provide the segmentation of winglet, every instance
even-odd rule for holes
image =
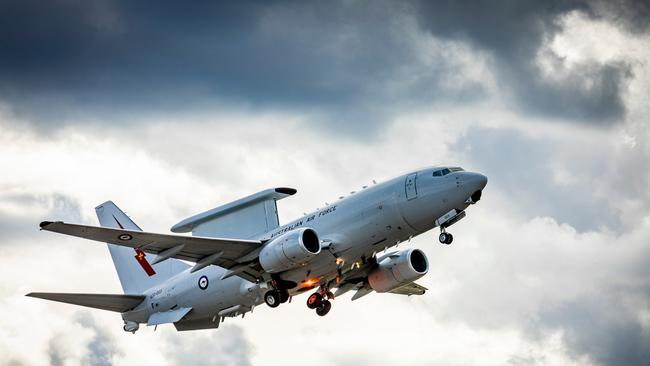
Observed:
[[[52,221],[44,221],[40,223],[39,226],[42,229],[47,226],[53,223]]]

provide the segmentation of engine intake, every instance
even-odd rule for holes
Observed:
[[[269,242],[261,251],[259,257],[260,264],[264,270],[270,273],[278,273],[301,266],[306,264],[319,254],[321,250],[320,241],[316,232],[310,228],[298,228],[290,231]]]
[[[422,277],[428,272],[429,266],[426,256],[420,249],[411,249],[398,252],[387,256],[380,260],[377,268],[370,272],[368,279],[370,287],[377,292],[387,292],[412,282]]]

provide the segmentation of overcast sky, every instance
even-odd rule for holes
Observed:
[[[82,0],[0,1],[0,196],[0,365],[152,364],[165,365],[377,365],[649,365],[650,358],[650,5],[640,1],[432,1],[238,2],[236,6],[212,2]],[[454,245],[441,246],[434,231],[399,246],[420,248],[428,254],[431,270],[419,283],[431,289],[423,296],[410,298],[376,293],[351,303],[349,294],[335,300],[329,316],[320,319],[305,307],[303,296],[274,310],[262,305],[244,319],[229,319],[216,331],[176,333],[171,325],[125,334],[120,315],[23,297],[29,291],[120,293],[121,289],[105,245],[38,231],[38,223],[45,219],[95,224],[94,206],[111,198],[147,231],[165,232],[182,218],[272,186],[296,187],[299,194],[278,203],[283,223],[367,184],[427,165],[459,165],[490,177],[482,201],[468,210],[468,217],[453,227]]]

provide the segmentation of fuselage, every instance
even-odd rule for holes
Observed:
[[[294,295],[333,278],[350,269],[357,263],[371,257],[375,254],[432,229],[436,226],[436,220],[451,210],[464,211],[471,203],[469,197],[483,189],[488,179],[481,174],[463,171],[457,168],[432,167],[408,173],[378,184],[374,184],[324,207],[290,222],[262,235],[256,239],[269,240],[296,228],[309,227],[317,232],[322,242],[323,249],[318,256],[305,265],[279,274],[279,278],[285,283],[291,284],[288,291]],[[152,313],[183,307],[192,307],[192,312],[186,317],[193,319],[243,314],[262,302],[262,296],[266,289],[266,283],[253,283],[237,276],[221,279],[226,269],[215,266],[210,266],[196,272],[185,271],[146,292],[147,299],[135,309],[122,315],[125,320],[145,322]]]

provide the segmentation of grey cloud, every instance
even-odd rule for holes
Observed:
[[[47,195],[23,193],[17,193],[9,191],[4,192],[0,190],[0,223],[0,245],[19,239],[24,239],[38,232],[38,223],[44,220],[53,219],[70,222],[82,222],[82,217],[80,207],[76,199],[65,195],[56,193]],[[18,211],[1,208],[3,204],[18,207]]]
[[[609,152],[603,149],[592,148],[588,156],[583,156],[580,148],[550,139],[529,137],[520,131],[509,129],[497,129],[474,127],[451,148],[459,153],[472,165],[481,167],[480,171],[490,177],[490,186],[497,187],[508,196],[510,203],[529,219],[538,216],[550,216],[581,231],[595,230],[603,226],[618,230],[622,224],[616,207],[611,207],[608,197],[599,197],[593,194],[595,186],[606,184],[611,179],[606,164]],[[556,173],[561,170],[578,180],[579,184],[558,184],[555,180]],[[589,187],[585,187],[584,181],[598,182]]]
[[[594,15],[605,19],[611,21],[628,30],[635,33],[647,33],[650,29],[650,2],[641,0],[601,0],[593,2],[594,8]]]
[[[632,74],[625,60],[603,64],[588,62],[566,71],[567,76],[553,83],[542,75],[533,60],[545,41],[561,30],[560,17],[574,10],[619,24],[629,22],[644,30],[646,6],[628,0],[611,5],[581,1],[532,1],[469,2],[447,1],[309,3],[248,1],[231,4],[197,1],[190,6],[169,1],[157,2],[132,2],[112,0],[42,2],[27,0],[19,2],[5,2],[0,5],[0,28],[5,36],[0,39],[0,100],[8,101],[19,115],[38,121],[51,123],[87,119],[92,115],[112,116],[115,122],[138,112],[166,113],[200,109],[217,110],[234,105],[270,110],[293,110],[308,116],[316,126],[329,126],[341,133],[371,133],[404,110],[436,103],[471,102],[484,98],[487,92],[480,82],[464,80],[462,67],[438,52],[427,62],[422,61],[421,50],[410,42],[419,35],[417,26],[407,26],[414,22],[437,38],[461,41],[493,55],[495,74],[514,104],[531,113],[608,124],[621,119],[626,111],[622,96]]]
[[[624,93],[628,82],[632,77],[630,66],[622,61],[601,64],[586,62],[570,69],[560,70],[567,74],[558,83],[547,79],[536,63],[536,57],[543,45],[561,30],[561,16],[573,11],[580,11],[593,17],[598,17],[592,3],[585,1],[520,1],[504,0],[495,2],[422,1],[419,16],[421,25],[437,37],[463,40],[491,53],[495,59],[494,67],[500,84],[508,90],[513,104],[530,113],[553,117],[567,118],[601,124],[609,124],[621,121],[625,114]],[[600,12],[611,15],[614,10],[601,7]],[[619,12],[627,20],[631,15],[626,12]],[[561,59],[556,57],[556,61],[561,65]]]
[[[610,288],[602,294],[589,297],[565,303],[541,313],[539,323],[542,328],[548,330],[562,329],[564,335],[563,339],[574,357],[579,358],[586,355],[598,365],[645,365],[650,364],[650,330],[642,325],[636,313],[637,309],[647,308],[650,297],[650,288],[646,284],[645,288],[617,289]],[[629,304],[624,303],[631,297],[640,297],[633,308],[629,308]]]
[[[166,345],[163,349],[169,360],[171,365],[189,365],[193,366],[216,365],[235,365],[247,366],[251,365],[251,356],[253,351],[253,347],[246,337],[241,327],[234,325],[228,325],[222,324],[218,330],[199,331],[192,333],[185,332],[177,333],[169,333],[166,338]],[[204,355],[199,357],[196,355]]]
[[[395,3],[366,3],[238,2],[236,6],[222,3],[198,2],[190,6],[173,2],[67,1],[45,3],[28,0],[18,3],[4,3],[0,9],[0,23],[7,37],[0,41],[0,49],[5,56],[0,61],[0,97],[9,101],[17,112],[48,121],[64,120],[71,109],[89,109],[98,114],[117,115],[119,111],[154,110],[162,113],[192,108],[219,108],[222,104],[234,103],[272,110],[290,108],[310,115],[316,123],[324,120],[344,130],[354,128],[356,122],[368,127],[384,122],[398,104],[427,103],[431,100],[471,100],[481,97],[481,86],[474,83],[449,86],[444,82],[448,74],[458,74],[444,58],[432,64],[421,64],[416,50],[402,28],[408,6]],[[415,84],[401,90],[392,86],[416,75]]]
[[[101,366],[111,366],[114,357],[122,354],[112,336],[104,329],[97,324],[90,312],[83,311],[77,313],[75,321],[84,327],[92,330],[94,334],[87,347],[88,348],[88,352],[83,360],[83,364]]]
[[[51,338],[48,343],[47,353],[50,365],[55,366],[61,366],[65,365],[65,361],[67,357],[66,355],[65,346],[60,344],[60,340],[58,335]]]

